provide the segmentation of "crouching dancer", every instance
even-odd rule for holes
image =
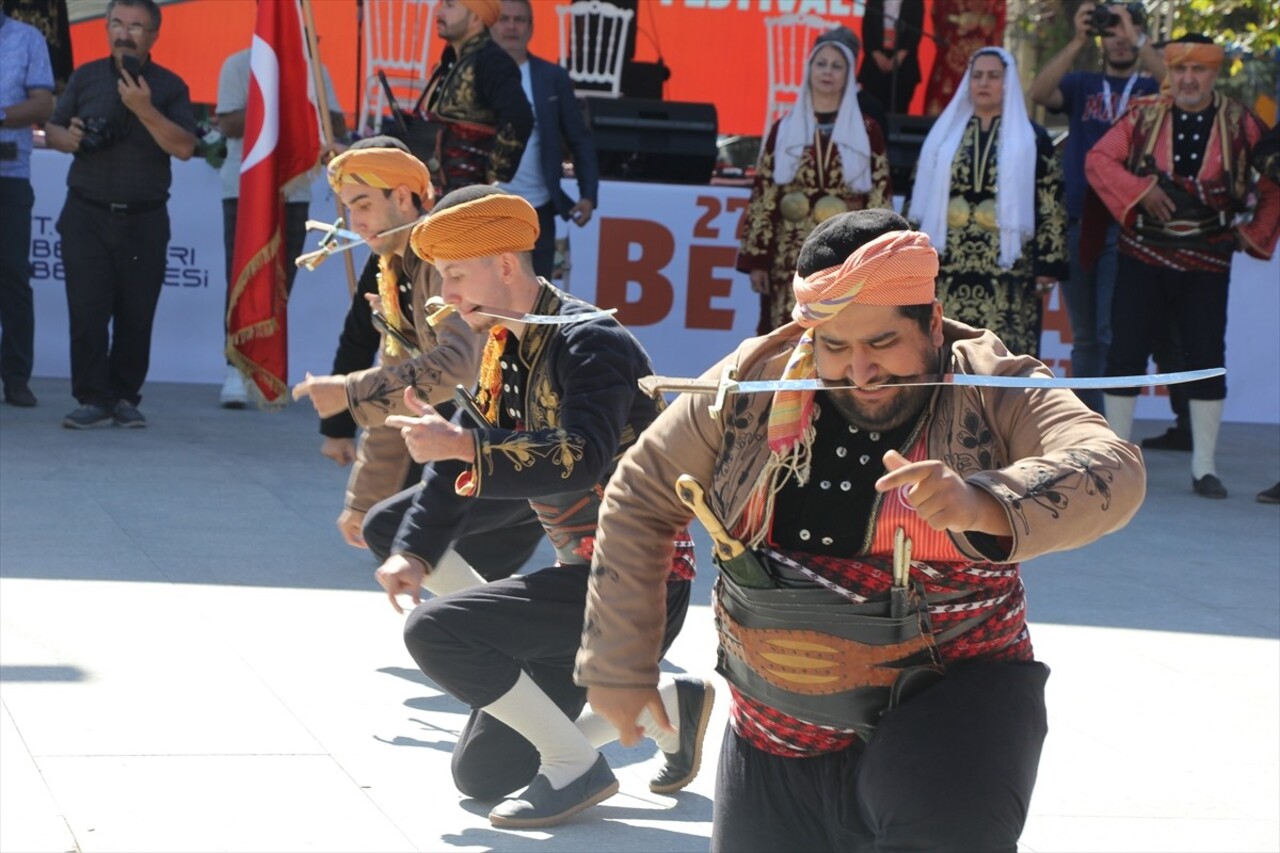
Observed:
[[[1146,477],[1137,448],[1117,436],[1068,389],[882,386],[900,377],[939,373],[1047,377],[1047,368],[1029,356],[1012,356],[992,333],[945,320],[935,294],[938,257],[925,236],[888,211],[866,210],[835,216],[814,229],[799,254],[793,323],[745,343],[707,376],[736,365],[738,380],[817,379],[818,391],[791,388],[727,397],[717,417],[708,416],[707,398],[686,394],[676,400],[620,462],[602,506],[576,677],[597,713],[613,721],[630,743],[642,710],[662,719],[654,660],[663,630],[658,614],[669,554],[653,546],[689,522],[690,513],[673,487],[682,474],[706,484],[704,511],[723,522],[720,572],[713,600],[720,639],[719,668],[730,684],[732,702],[716,782],[712,850],[1014,850],[1026,817],[1046,728],[1044,689],[1049,669],[1033,659],[1018,563],[1044,553],[1079,547],[1124,526],[1142,502]]]
[[[528,785],[521,797],[501,803],[488,816],[496,827],[550,826],[616,793],[619,784],[597,748],[618,737],[607,721],[589,714],[580,719],[586,692],[572,681],[573,662],[581,637],[588,576],[601,496],[618,459],[657,415],[662,406],[639,391],[636,381],[653,370],[640,343],[606,313],[564,294],[533,274],[531,253],[538,233],[537,214],[527,201],[491,187],[471,186],[447,194],[411,236],[411,248],[441,272],[443,298],[473,330],[487,332],[476,405],[485,427],[471,429],[445,420],[409,392],[404,399],[419,417],[390,416],[386,424],[399,428],[415,461],[434,463],[403,519],[390,555],[376,574],[398,611],[397,594],[410,593],[416,606],[405,625],[405,643],[421,670],[442,689],[474,708],[452,757],[453,779],[463,794],[493,800]],[[460,533],[479,534],[468,512],[480,500],[529,501],[556,549],[556,566],[494,582],[433,588],[433,567]],[[682,725],[662,728],[646,718],[646,728],[668,760],[650,788],[664,792],[682,789],[694,777],[713,696],[706,681],[683,677],[663,685],[663,714]],[[693,569],[692,542],[685,528],[667,536],[667,582],[655,617],[662,623],[651,663],[655,666],[680,629],[688,606]],[[419,604],[419,588],[448,593]]]

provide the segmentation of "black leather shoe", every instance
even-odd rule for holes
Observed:
[[[1193,489],[1196,494],[1211,499],[1225,499],[1228,495],[1227,491],[1221,481],[1214,474],[1208,474],[1203,477],[1197,479],[1193,477]]]
[[[36,406],[38,401],[26,383],[15,383],[4,386],[4,401],[12,406],[28,408]]]
[[[1193,448],[1193,442],[1191,433],[1189,429],[1174,427],[1169,427],[1163,435],[1143,439],[1140,446],[1144,449],[1155,450],[1183,451],[1190,452]]]
[[[1280,504],[1280,481],[1274,486],[1257,494],[1256,499],[1259,503],[1276,504]]]
[[[679,750],[674,753],[663,753],[666,760],[664,766],[650,781],[650,791],[656,793],[671,793],[681,790],[694,780],[699,770],[702,745],[714,702],[715,690],[709,681],[685,676],[677,676],[675,680],[678,706]]]
[[[588,771],[559,790],[553,789],[545,776],[538,774],[519,798],[507,800],[495,807],[488,815],[491,825],[506,828],[532,828],[553,826],[606,799],[619,790],[619,784],[603,755],[598,755],[597,760]]]

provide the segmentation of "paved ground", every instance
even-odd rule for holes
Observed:
[[[0,851],[705,851],[712,813],[713,772],[674,798],[650,795],[644,782],[659,762],[654,749],[607,750],[623,784],[619,796],[550,832],[509,832],[488,827],[487,806],[460,797],[450,783],[447,762],[465,710],[420,675],[400,643],[400,622],[372,581],[370,558],[343,545],[333,527],[345,474],[319,455],[314,420],[302,406],[274,415],[219,410],[214,385],[150,385],[142,408],[152,422],[147,430],[66,431],[58,423],[71,404],[65,380],[38,380],[39,409],[0,409]],[[1280,479],[1280,427],[1228,424],[1223,428],[1219,470],[1232,495],[1218,503],[1191,495],[1186,454],[1152,453],[1147,503],[1129,528],[1082,551],[1040,559],[1025,566],[1037,655],[1051,665],[1049,737],[1022,849],[1029,851],[1280,851],[1280,507],[1256,504],[1252,495]],[[703,571],[685,630],[670,655],[671,668],[709,673],[715,646],[707,602],[711,571]],[[1165,425],[1139,422],[1138,435],[1154,434]]]

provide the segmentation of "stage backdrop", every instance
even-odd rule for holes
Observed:
[[[766,18],[792,14],[816,15],[847,26],[860,34],[864,0],[642,0],[633,24],[636,34],[636,62],[663,62],[672,73],[664,91],[666,100],[716,103],[721,134],[760,135],[763,131],[767,83],[767,48],[763,22]],[[179,74],[189,85],[193,102],[215,103],[220,65],[229,54],[248,46],[253,29],[255,0],[186,0],[163,5],[161,35],[154,48],[155,60]],[[319,51],[332,76],[342,108],[350,117],[356,110],[357,3],[353,0],[313,0],[316,32],[322,38]],[[558,15],[554,9],[570,0],[534,0],[535,29],[530,50],[548,61],[558,61]],[[76,65],[107,55],[108,46],[102,17],[80,20],[71,27]],[[923,38],[918,53],[926,79],[935,53],[932,40]],[[435,64],[445,43],[434,38],[428,57]],[[919,85],[911,112],[921,111],[925,85]],[[926,0],[925,31],[930,32],[933,0]]]
[[[747,198],[747,189],[603,182],[598,213],[586,228],[568,227],[572,263],[565,286],[575,295],[605,307],[619,307],[619,318],[633,330],[651,354],[659,374],[698,375],[754,332],[759,301],[746,276],[733,271],[738,224]],[[155,325],[150,380],[220,384],[225,372],[222,320],[225,291],[220,199],[216,172],[202,161],[175,162],[168,272]],[[1280,258],[1264,263],[1238,255],[1233,266],[1228,333],[1228,420],[1280,424],[1280,339],[1275,332],[1275,318],[1280,315]],[[70,156],[38,150],[32,160],[36,197],[31,252],[37,316],[35,374],[62,378],[69,375],[67,315],[59,237],[54,227],[65,196],[65,178]],[[313,272],[299,271],[290,303],[290,382],[300,381],[305,371],[328,373],[349,299],[342,262],[332,258]],[[1070,334],[1065,309],[1056,290],[1049,299],[1042,355],[1058,375],[1070,375]],[[312,217],[332,221],[336,213],[328,186],[318,181],[313,188]],[[1169,409],[1163,395],[1147,394],[1140,400],[1139,417],[1168,419]],[[358,268],[367,255],[357,250]]]

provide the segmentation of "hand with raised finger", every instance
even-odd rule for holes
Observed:
[[[888,472],[876,482],[876,490],[882,493],[904,488],[903,498],[932,529],[960,532],[974,531],[1010,536],[1011,528],[1003,507],[986,491],[970,484],[939,460],[909,461],[896,450],[890,450],[882,458]]]

